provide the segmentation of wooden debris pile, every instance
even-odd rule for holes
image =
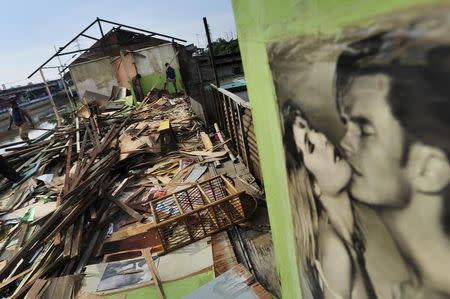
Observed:
[[[242,192],[238,192],[226,177],[220,176],[198,184],[197,180],[208,175],[208,166],[220,164],[220,159],[227,159],[231,153],[223,140],[211,141],[200,122],[192,114],[188,100],[184,98],[158,98],[150,95],[135,109],[126,108],[112,101],[100,104],[91,103],[81,106],[73,116],[73,122],[45,134],[28,145],[7,148],[4,157],[22,176],[20,182],[12,183],[3,179],[0,183],[0,219],[1,223],[0,248],[0,296],[18,298],[27,295],[36,298],[56,291],[58,281],[65,281],[74,291],[78,275],[82,274],[86,265],[103,260],[114,260],[131,257],[145,249],[163,253],[190,243],[246,219],[251,209],[240,203]],[[190,239],[171,246],[170,240],[175,240],[183,229]],[[179,198],[163,208],[162,204],[169,198]],[[190,200],[195,191],[201,192],[195,201]],[[187,200],[181,197],[186,194]]]

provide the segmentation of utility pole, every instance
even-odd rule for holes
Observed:
[[[57,126],[60,127],[62,123],[61,124],[61,119],[55,103],[48,85],[43,73],[42,68],[39,69],[39,70],[44,84],[53,108],[57,122]]]
[[[208,44],[209,54],[210,61],[213,71],[214,75],[215,85],[220,88],[220,84],[218,78],[217,71],[215,67],[214,56],[211,39],[209,28],[206,17],[203,17],[203,21]]]

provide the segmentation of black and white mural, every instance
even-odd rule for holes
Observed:
[[[350,28],[333,36],[302,37],[269,45],[268,54],[279,105],[289,183],[292,214],[298,248],[297,256],[301,266],[302,288],[305,298],[414,298],[450,298],[450,9],[443,7],[425,10],[381,18],[370,25]]]

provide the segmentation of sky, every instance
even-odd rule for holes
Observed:
[[[213,39],[221,37],[230,38],[237,35],[230,0],[128,0],[124,1],[110,0],[42,0],[38,1],[30,0],[9,1],[0,22],[0,32],[3,40],[0,50],[0,88],[5,84],[7,88],[20,85],[24,85],[30,82],[42,82],[39,72],[30,79],[26,78],[55,52],[54,46],[60,47],[64,45],[98,17],[104,19],[176,37],[187,40],[187,44],[193,43],[198,46],[204,47],[206,43],[202,18],[207,17]],[[95,41],[85,38],[81,38],[78,43],[81,48],[89,47]],[[56,70],[46,69],[44,73],[47,80],[58,77]],[[61,57],[61,64],[68,63],[71,55]],[[98,29],[88,32],[91,36],[100,37]],[[73,43],[66,51],[76,50],[79,45]],[[54,66],[60,64],[56,57],[49,65]],[[111,27],[103,30],[108,31]]]

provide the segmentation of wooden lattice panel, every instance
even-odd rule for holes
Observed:
[[[197,241],[227,228],[232,225],[245,221],[246,215],[239,196],[244,192],[238,192],[232,184],[224,176],[218,176],[151,202],[151,207],[155,220],[157,229],[162,241],[163,247],[165,252],[171,251]]]

